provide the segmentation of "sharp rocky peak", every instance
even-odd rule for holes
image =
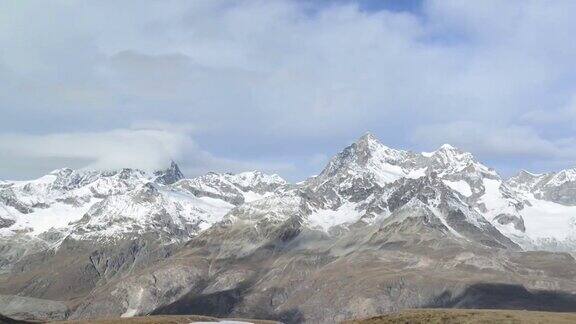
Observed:
[[[403,177],[416,177],[424,174],[425,170],[437,172],[444,175],[459,173],[468,173],[483,174],[492,178],[498,177],[495,171],[476,161],[471,153],[464,151],[449,144],[444,144],[436,151],[429,153],[416,154],[409,151],[394,149],[382,144],[372,133],[367,133],[335,156],[331,160],[319,177],[321,181],[325,181],[327,177],[332,177],[339,173],[354,174],[373,174],[378,182],[382,184],[391,182]]]
[[[431,160],[444,166],[466,167],[464,166],[474,163],[480,165],[475,159],[472,154],[449,144],[442,144],[436,151],[429,153],[415,154],[409,151],[389,147],[380,142],[372,133],[366,133],[355,142],[346,148],[332,159],[331,164],[335,164],[348,163],[352,162],[361,166],[366,166],[370,164],[379,164],[386,163],[394,165],[399,165],[415,167],[422,164],[427,164],[425,160]]]
[[[397,162],[407,155],[409,152],[393,149],[381,143],[374,135],[367,133],[361,137],[356,141],[344,149],[331,159],[326,169],[328,170],[347,166],[352,164],[363,167],[371,163],[393,163]]]
[[[408,152],[391,148],[385,145],[381,142],[373,135],[371,133],[367,133],[361,137],[353,144],[348,147],[353,147],[355,151],[358,155],[363,155],[367,158],[373,157],[386,158],[386,160],[397,160],[405,156]]]
[[[532,173],[526,170],[522,169],[515,175],[509,178],[507,181],[508,182],[521,184],[522,183],[526,183],[533,182],[547,175],[545,174],[538,174]]]
[[[359,144],[362,143],[374,143],[381,144],[377,137],[375,137],[372,133],[368,132],[366,133],[357,139],[355,143]]]
[[[56,169],[52,171],[47,175],[62,176],[70,175],[74,170],[70,168],[67,167]]]
[[[179,166],[173,161],[171,161],[170,167],[164,170],[158,170],[153,173],[155,177],[154,181],[161,184],[168,185],[172,184],[184,178],[184,176],[180,170]]]
[[[476,177],[486,177],[494,179],[499,179],[500,177],[495,170],[490,168],[479,162],[475,158],[471,153],[460,149],[449,144],[443,144],[435,151],[431,153],[421,153],[428,160],[427,164],[431,165],[431,168],[443,175],[458,174],[464,173],[469,174],[476,174]]]
[[[472,154],[464,151],[449,144],[442,144],[439,149],[433,152],[432,156],[440,159],[444,162],[449,163],[455,161],[469,162],[473,162],[474,158]]]

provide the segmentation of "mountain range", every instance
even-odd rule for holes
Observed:
[[[292,323],[329,323],[407,308],[431,307],[500,308],[575,311],[576,303],[576,168],[541,175],[523,171],[505,180],[496,171],[476,160],[472,154],[446,144],[432,152],[416,153],[387,147],[371,134],[366,134],[334,156],[320,174],[298,183],[289,183],[279,176],[253,171],[236,174],[214,173],[186,179],[175,162],[165,169],[149,173],[134,169],[100,171],[61,169],[31,181],[0,181],[0,314],[23,319],[81,319],[158,314],[184,314],[271,319]]]

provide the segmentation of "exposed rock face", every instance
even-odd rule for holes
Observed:
[[[11,226],[15,224],[15,221],[11,219],[8,219],[0,218],[0,228],[6,228]]]
[[[184,176],[175,162],[171,162],[171,164],[169,168],[165,170],[154,171],[154,182],[165,185],[169,185],[174,183],[184,178]]]
[[[184,179],[176,164],[150,175],[133,169],[101,172],[62,169],[30,182],[0,182],[0,264],[5,274],[0,280],[0,293],[52,300],[66,300],[69,307],[42,317],[82,319],[101,317],[192,313],[217,316],[277,319],[290,323],[329,323],[414,307],[456,306],[460,303],[481,307],[494,295],[477,284],[508,284],[498,296],[521,289],[550,291],[557,296],[576,293],[576,262],[571,254],[543,250],[576,252],[576,207],[571,205],[572,174],[568,170],[551,175],[533,175],[526,172],[505,182],[495,171],[476,161],[472,155],[446,144],[432,153],[416,153],[388,148],[368,133],[333,158],[319,175],[297,184],[288,184],[278,176],[254,171],[235,175],[211,173],[193,179]]]
[[[172,254],[178,244],[167,244],[162,238],[150,233],[142,235],[137,239],[119,239],[113,242],[101,243],[85,240],[77,240],[67,237],[57,249],[45,250],[22,258],[12,266],[10,280],[2,284],[2,294],[18,294],[45,299],[64,300],[77,298],[85,296],[98,286],[103,284],[110,280],[163,259]]]
[[[512,224],[516,230],[523,232],[527,231],[526,230],[524,223],[522,218],[515,215],[501,214],[499,214],[493,219],[497,222],[502,225],[505,225]]]
[[[28,206],[24,203],[17,199],[16,195],[10,188],[6,187],[4,188],[0,187],[0,203],[6,206],[11,207],[23,214],[26,214],[32,212],[32,208]],[[4,221],[7,223],[7,220]]]
[[[214,227],[194,238],[175,255],[133,276],[126,283],[113,282],[102,288],[72,314],[72,318],[85,318],[94,316],[98,309],[111,309],[109,305],[125,305],[107,315],[155,313],[160,314],[198,313],[233,317],[250,315],[257,317],[278,319],[288,323],[309,322],[332,322],[410,307],[430,307],[445,302],[447,296],[460,296],[469,286],[479,282],[507,282],[525,286],[530,289],[544,289],[576,291],[574,267],[576,260],[565,254],[519,252],[468,241],[455,235],[431,212],[418,206],[406,205],[397,210],[380,225],[352,229],[335,238],[323,236],[291,218],[286,220],[254,223],[244,219]],[[155,283],[154,278],[169,278],[174,279]]]
[[[23,320],[64,320],[68,315],[68,308],[65,303],[61,302],[34,298],[0,295],[0,313],[4,315]]]

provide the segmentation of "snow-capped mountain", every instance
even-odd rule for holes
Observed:
[[[302,222],[312,228],[328,232],[360,224],[371,224],[389,217],[394,211],[391,201],[404,186],[422,187],[425,182],[428,187],[454,195],[471,224],[486,222],[524,248],[548,248],[572,246],[574,229],[576,170],[566,170],[551,174],[536,175],[523,171],[506,182],[492,169],[475,160],[473,155],[446,144],[433,152],[417,153],[389,148],[370,134],[366,134],[332,158],[321,174],[295,185],[290,185],[277,175],[267,175],[257,171],[234,174],[211,173],[192,179],[185,179],[174,162],[169,168],[148,174],[140,170],[128,169],[113,171],[99,171],[60,169],[38,179],[29,181],[3,181],[0,185],[0,236],[7,237],[18,235],[31,236],[49,246],[55,246],[68,236],[78,239],[85,237],[107,239],[117,237],[118,233],[135,234],[155,230],[163,233],[172,240],[184,240],[222,220],[227,213],[236,207],[230,218],[264,204],[270,208],[268,215],[291,216],[275,213],[276,205],[290,205],[302,215]],[[439,219],[444,220],[446,211],[441,211],[429,201],[425,203]],[[414,198],[407,191],[402,199]]]
[[[154,172],[150,175],[140,170],[126,169],[115,171],[95,171],[60,169],[38,179],[29,181],[5,181],[0,184],[0,199],[2,210],[0,215],[5,223],[11,225],[2,227],[2,234],[22,232],[38,235],[52,229],[68,229],[79,224],[92,224],[95,229],[98,215],[105,215],[107,219],[100,219],[100,225],[110,231],[115,232],[109,227],[115,219],[132,219],[140,222],[149,220],[161,214],[187,219],[188,223],[213,223],[235,205],[265,197],[287,183],[277,175],[267,175],[257,171],[238,174],[221,174],[211,173],[205,176],[185,180],[176,163],[172,162],[168,169]],[[195,213],[206,214],[201,217],[194,217]],[[121,223],[117,230],[126,230]]]
[[[297,215],[304,226],[329,233],[356,226],[380,223],[393,216],[395,212],[406,204],[413,204],[415,208],[422,208],[441,223],[448,234],[467,240],[473,240],[479,236],[490,235],[492,239],[481,239],[485,244],[500,244],[504,241],[506,246],[517,246],[496,229],[501,223],[492,224],[495,216],[487,218],[495,210],[487,208],[482,200],[492,193],[491,181],[501,182],[496,172],[475,161],[471,155],[446,144],[434,152],[421,154],[388,148],[371,135],[367,134],[335,156],[320,174],[301,183],[295,188],[253,203],[248,203],[232,211],[228,217],[255,220],[273,216],[276,221],[290,219]],[[502,204],[509,203],[502,197]],[[505,219],[506,224],[514,220]],[[282,205],[282,212],[276,211]]]
[[[473,155],[447,144],[432,152],[418,153],[387,147],[372,135],[366,134],[334,156],[319,175],[295,184],[288,183],[279,176],[253,171],[236,174],[210,173],[194,178],[185,178],[174,162],[165,170],[149,173],[132,169],[101,171],[61,169],[33,181],[0,181],[0,266],[11,279],[0,284],[0,294],[13,294],[41,298],[77,301],[66,317],[82,318],[105,315],[131,315],[168,312],[171,302],[177,310],[190,298],[238,289],[252,297],[243,300],[239,311],[265,305],[277,311],[301,301],[299,294],[304,290],[314,298],[325,272],[332,273],[335,282],[350,280],[364,289],[359,294],[371,290],[363,276],[357,280],[343,278],[339,267],[347,267],[351,274],[358,261],[378,274],[380,262],[388,262],[384,268],[404,276],[414,272],[421,276],[453,271],[458,278],[495,275],[490,280],[507,281],[511,272],[524,284],[540,288],[571,287],[572,276],[541,267],[547,257],[571,267],[573,259],[531,250],[576,252],[576,170],[564,170],[557,173],[538,175],[524,171],[506,181],[494,170],[476,160]],[[461,284],[443,276],[435,289],[422,282],[411,288],[400,281],[399,287],[383,281],[391,272],[385,272],[371,279],[385,287],[417,291],[422,305],[436,301],[448,281],[454,288]],[[412,302],[390,294],[381,303],[410,306]],[[331,299],[320,302],[319,309],[339,309]],[[259,287],[247,292],[241,289],[249,283]],[[322,319],[312,306],[307,312]],[[295,283],[308,281],[303,287]]]
[[[411,209],[426,208],[425,214],[432,216],[444,225],[449,234],[469,240],[489,232],[493,240],[481,239],[485,243],[506,241],[506,246],[520,246],[526,249],[556,249],[550,242],[557,242],[558,246],[571,246],[572,235],[555,235],[554,231],[568,231],[572,227],[566,225],[574,219],[569,215],[562,215],[564,224],[541,235],[537,233],[543,220],[534,220],[533,207],[544,204],[548,206],[554,203],[534,198],[532,202],[520,195],[492,169],[475,160],[471,154],[446,144],[433,152],[417,153],[389,148],[378,141],[374,136],[366,134],[332,158],[324,170],[318,175],[289,188],[284,186],[282,191],[253,202],[247,200],[228,215],[227,219],[248,219],[257,223],[265,219],[272,219],[276,222],[291,220],[297,215],[301,224],[308,228],[333,234],[347,228],[381,223],[392,216],[398,209],[408,203],[414,205]],[[241,201],[242,194],[236,193],[237,201]],[[456,228],[467,229],[468,233],[460,232]],[[449,222],[459,222],[457,227]],[[459,219],[454,218],[457,213]]]
[[[62,169],[56,170],[41,178],[29,181],[3,181],[0,185],[0,243],[7,252],[0,255],[0,265],[9,266],[17,260],[42,250],[58,247],[66,239],[106,242],[125,239],[153,232],[161,237],[163,242],[184,242],[194,235],[221,220],[225,214],[237,204],[268,195],[287,182],[276,175],[267,175],[260,172],[247,172],[236,175],[214,173],[194,179],[186,179],[173,161],[169,168],[148,174],[141,170],[129,169],[102,171]]]

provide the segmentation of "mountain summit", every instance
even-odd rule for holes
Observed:
[[[155,177],[154,181],[161,184],[168,185],[172,184],[184,178],[184,176],[180,170],[177,164],[173,161],[172,161],[169,168],[164,170],[158,170],[153,173]]]

